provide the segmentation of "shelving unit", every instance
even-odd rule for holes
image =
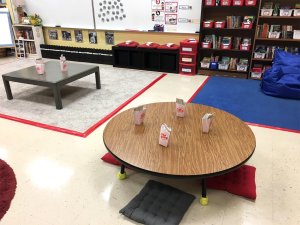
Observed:
[[[25,41],[22,39],[17,39],[19,40],[15,40],[15,53],[17,58],[24,59],[26,57],[25,46]]]
[[[234,77],[243,78],[248,78],[249,66],[251,61],[253,45],[255,33],[255,25],[254,23],[252,29],[246,29],[241,27],[235,28],[225,28],[229,25],[226,24],[224,28],[207,28],[203,26],[203,22],[206,21],[213,20],[214,22],[219,21],[226,21],[227,16],[241,16],[242,19],[245,16],[254,16],[256,20],[258,13],[260,0],[259,2],[258,0],[255,6],[248,6],[244,5],[240,6],[220,6],[222,5],[214,6],[206,6],[206,0],[202,0],[201,25],[199,36],[199,40],[200,40],[198,52],[199,57],[199,67],[198,74],[211,75],[217,75]],[[201,45],[206,35],[214,35],[224,37],[241,37],[242,39],[247,38],[251,39],[252,44],[249,50],[250,51],[246,51],[238,49],[227,49],[205,48]],[[247,59],[249,63],[247,71],[239,71],[231,69],[225,70],[218,69],[206,68],[201,67],[201,62],[204,57],[212,57],[219,56],[220,58],[224,57],[237,58],[238,60],[242,58]]]
[[[37,26],[20,24],[14,24],[13,27],[15,38],[16,40],[20,40],[24,41],[24,46],[26,54],[26,57],[34,58],[38,58],[42,56],[41,55],[40,44],[44,44],[44,40],[42,28],[41,26]],[[16,53],[17,55],[17,50]]]
[[[278,38],[267,38],[257,37],[257,33],[254,40],[254,46],[252,58],[251,63],[251,69],[249,72],[249,78],[256,79],[258,77],[252,78],[251,73],[252,68],[256,67],[257,68],[265,68],[272,65],[273,58],[266,58],[260,59],[254,58],[255,50],[258,46],[270,46],[283,47],[281,48],[288,47],[296,47],[300,48],[300,39],[291,39],[281,38],[282,36]],[[299,3],[299,0],[261,0],[258,17],[257,25],[269,24],[270,25],[291,25],[293,28],[293,30],[300,30],[300,17],[290,16],[271,16],[261,15],[261,10],[266,2],[270,2],[277,3],[281,6],[288,6],[295,7],[296,3]],[[256,32],[258,32],[258,27]]]

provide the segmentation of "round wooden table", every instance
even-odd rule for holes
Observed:
[[[191,177],[202,178],[202,203],[207,205],[205,178],[212,176],[223,174],[238,168],[246,162],[252,155],[255,149],[256,144],[255,137],[252,131],[243,121],[231,114],[219,109],[203,105],[190,103],[186,105],[186,115],[184,118],[176,117],[176,107],[174,102],[168,102],[166,103],[155,103],[146,105],[147,110],[143,125],[138,126],[134,124],[133,109],[129,109],[115,116],[107,125],[104,131],[103,137],[104,143],[109,152],[118,160],[122,163],[121,170],[119,174],[120,179],[126,179],[125,166],[148,173],[160,176],[172,177],[191,178]],[[158,144],[161,123],[166,123],[172,130],[169,146],[166,148]],[[214,117],[211,128],[210,133],[202,133],[202,124],[201,120],[205,113],[213,113]]]

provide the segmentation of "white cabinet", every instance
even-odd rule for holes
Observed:
[[[44,40],[42,28],[41,26],[26,25],[20,24],[14,24],[13,27],[15,38],[17,40],[23,40],[24,42],[24,47],[26,55],[26,57],[36,58],[40,58],[41,56],[40,44],[44,44]],[[16,51],[17,53],[17,48]]]

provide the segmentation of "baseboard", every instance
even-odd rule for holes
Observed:
[[[113,65],[113,55],[111,50],[94,49],[90,48],[85,48],[69,47],[65,46],[49,45],[41,44],[40,46],[43,59],[44,58],[59,59],[62,53],[67,59],[68,60],[82,62],[87,62],[100,64],[104,64]]]

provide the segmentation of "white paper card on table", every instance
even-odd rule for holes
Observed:
[[[213,114],[209,113],[207,113],[203,116],[202,121],[202,132],[205,133],[209,133],[213,117]]]
[[[179,117],[184,117],[185,115],[185,108],[186,104],[183,99],[176,98],[176,116]]]
[[[135,125],[139,125],[143,124],[146,112],[146,108],[144,106],[140,106],[135,108],[134,109],[134,121]]]
[[[170,140],[171,130],[172,132],[171,128],[169,128],[165,123],[161,125],[159,139],[159,144],[165,147],[168,147]]]

